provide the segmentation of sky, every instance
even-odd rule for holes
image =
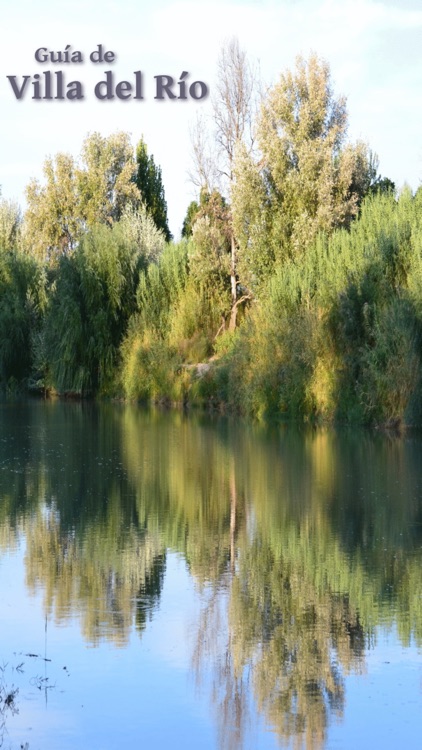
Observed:
[[[198,195],[187,174],[192,165],[190,133],[198,113],[210,118],[217,63],[222,44],[234,35],[260,73],[264,87],[272,87],[286,69],[294,67],[296,56],[315,52],[329,63],[335,95],[346,95],[349,118],[349,140],[364,139],[379,158],[379,173],[393,180],[400,189],[406,182],[415,191],[422,181],[422,0],[158,0],[146,2],[142,0],[70,0],[0,0],[1,21],[0,44],[0,181],[2,196],[25,205],[24,189],[32,177],[43,181],[43,161],[61,151],[78,156],[87,133],[97,131],[106,136],[118,130],[129,132],[134,148],[142,136],[162,171],[171,232],[178,238],[188,203]],[[33,101],[33,75],[62,70],[65,82],[80,80],[85,98],[79,101]],[[188,72],[187,82],[204,81],[211,92],[204,100],[155,100],[155,76],[170,75],[177,81],[184,70]],[[134,71],[142,71],[144,99],[99,101],[94,94],[95,84],[104,79],[106,70],[112,70],[115,83],[124,80],[134,83]],[[83,63],[40,63],[35,60],[35,51],[41,47],[53,52],[64,51],[67,44],[82,54]],[[90,62],[89,54],[101,44],[105,50],[115,52],[115,62]],[[7,76],[16,76],[19,87],[25,75],[31,76],[21,100],[16,99]]]

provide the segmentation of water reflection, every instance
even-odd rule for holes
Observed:
[[[242,748],[256,708],[281,741],[294,747],[323,748],[331,720],[342,716],[346,700],[345,679],[349,673],[364,673],[366,650],[375,645],[377,625],[395,625],[403,644],[422,644],[422,522],[420,443],[418,439],[390,439],[358,432],[271,430],[176,413],[145,412],[129,407],[35,402],[1,407],[0,444],[0,549],[9,550],[22,536],[26,541],[26,583],[30,593],[42,589],[46,614],[60,623],[79,615],[83,637],[94,645],[104,638],[125,647],[134,628],[141,636],[160,603],[169,550],[184,557],[199,594],[196,627],[189,635],[193,675],[213,707],[221,748]]]

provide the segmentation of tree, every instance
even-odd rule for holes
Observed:
[[[370,186],[373,167],[366,144],[359,142],[353,145],[346,142],[347,126],[346,100],[333,94],[329,64],[312,54],[307,62],[298,56],[295,71],[284,73],[270,92],[263,106],[258,129],[258,140],[262,157],[258,167],[265,187],[266,199],[271,207],[271,239],[276,257],[296,256],[305,250],[320,230],[330,231],[337,227],[347,226],[357,213],[360,200]]]
[[[76,174],[81,214],[88,227],[93,227],[97,222],[112,224],[119,220],[127,206],[135,207],[139,205],[140,195],[134,183],[135,172],[136,168],[129,134],[124,132],[117,132],[106,138],[95,132],[87,136],[83,144],[81,156],[82,165]]]
[[[163,231],[158,229],[152,217],[148,212],[144,204],[141,204],[137,209],[127,206],[119,222],[124,232],[125,239],[137,248],[140,255],[146,264],[157,261],[164,249],[166,240]]]
[[[29,376],[32,363],[31,340],[32,333],[39,327],[45,302],[45,279],[41,265],[34,259],[12,249],[0,249],[0,382],[3,386],[10,381],[19,382]]]
[[[199,205],[197,201],[191,201],[187,209],[185,218],[183,222],[181,234],[182,238],[187,238],[193,235],[192,233],[195,220],[199,211]]]
[[[387,177],[383,177],[382,178],[380,174],[371,184],[368,192],[375,194],[379,193],[383,194],[388,193],[395,193],[396,187],[394,182]]]
[[[233,227],[233,232],[237,241],[237,272],[244,286],[255,295],[258,291],[260,284],[266,280],[273,265],[273,255],[271,246],[268,240],[269,228],[271,224],[270,214],[264,182],[255,162],[242,143],[237,145],[233,169],[232,204],[231,204]]]
[[[237,144],[243,143],[249,152],[253,145],[253,124],[255,104],[255,74],[236,38],[232,38],[223,45],[217,65],[217,74],[216,93],[212,103],[213,108],[214,140],[217,147],[217,154],[210,156],[209,143],[203,120],[198,120],[191,136],[193,152],[194,167],[191,173],[191,179],[202,191],[209,195],[215,194],[220,184],[224,184],[223,194],[230,195],[233,178],[234,157]],[[229,270],[231,297],[230,329],[235,329],[239,303],[250,295],[239,295],[237,265],[237,244],[233,226],[230,206],[226,202],[226,227],[225,232],[230,238],[230,261]]]
[[[208,190],[204,187],[200,190],[199,203],[193,200],[188,206],[182,229],[182,237],[191,237],[194,231],[196,221],[205,217],[212,223],[221,223],[220,229],[226,236],[224,244],[227,251],[227,237],[229,233],[228,229],[230,213],[230,209],[225,199],[217,189]],[[225,225],[223,230],[223,224]]]
[[[192,232],[193,240],[193,248],[190,253],[191,273],[203,290],[208,287],[218,287],[222,298],[226,297],[227,284],[230,265],[230,243],[231,239],[230,226],[230,210],[223,196],[216,190],[209,192],[201,190],[200,203],[196,214]]]
[[[242,143],[247,144],[247,150],[251,150],[253,143],[253,125],[255,76],[244,51],[240,49],[237,38],[232,38],[222,48],[218,64],[218,77],[216,89],[217,94],[213,102],[213,112],[216,131],[216,140],[222,156],[222,174],[228,179],[230,192],[233,182],[233,166],[236,147]],[[240,299],[246,299],[249,295],[238,298],[237,249],[237,244],[231,220],[230,224],[231,234],[231,263],[230,267],[231,295],[232,306],[229,326],[232,331],[236,326],[237,313]]]
[[[167,206],[161,172],[161,168],[155,165],[153,155],[149,156],[145,142],[141,139],[137,147],[136,152],[137,171],[136,174],[136,184],[142,199],[151,215],[158,229],[162,230],[167,241],[171,241],[172,237],[169,229],[167,215]]]
[[[224,321],[222,328],[225,327],[226,314],[230,303],[230,243],[231,239],[230,226],[230,209],[225,199],[218,190],[208,191],[204,188],[200,193],[199,205],[195,202],[191,202],[183,225],[182,236],[191,236],[192,240],[188,245],[190,276],[194,281],[196,290],[200,293],[203,300],[212,298],[219,311],[217,318],[220,323]],[[197,324],[201,325],[201,321],[197,320]]]
[[[21,222],[21,212],[18,204],[10,200],[0,199],[0,250],[6,251],[16,248],[18,240]]]
[[[111,227],[99,224],[85,233],[72,254],[59,257],[55,283],[52,288],[43,330],[35,348],[36,363],[47,384],[62,392],[74,392],[83,395],[106,391],[112,384],[120,344],[126,332],[128,320],[135,310],[136,302],[136,289],[143,260],[137,247],[127,236],[124,227],[118,224]]]
[[[254,92],[256,80],[254,72],[247,59],[246,53],[240,49],[237,38],[232,38],[223,45],[221,51],[217,66],[217,72],[216,95],[213,100],[213,116],[215,128],[215,139],[220,150],[221,162],[220,171],[231,183],[233,179],[233,164],[236,146],[241,142],[246,143],[249,151],[253,145]]]
[[[43,169],[45,182],[43,186],[35,179],[30,182],[26,189],[27,210],[24,217],[23,236],[24,245],[30,254],[42,260],[48,260],[70,251],[74,248],[82,228],[82,219],[80,215],[75,173],[76,167],[73,157],[67,154],[59,153],[54,158],[48,157],[45,161]]]
[[[190,136],[192,152],[192,166],[188,173],[188,177],[193,184],[199,191],[204,190],[211,192],[219,187],[219,172],[215,153],[205,118],[202,113],[197,115],[195,122],[190,131]]]
[[[44,260],[57,258],[74,250],[84,232],[98,223],[111,225],[120,219],[126,206],[136,207],[140,202],[140,194],[134,182],[135,164],[129,134],[119,131],[106,138],[95,132],[87,136],[83,144],[79,163],[71,155],[60,153],[53,158],[48,157],[44,164],[45,185],[41,185],[37,180],[32,180],[25,191],[28,206],[24,219],[23,243],[29,252]]]

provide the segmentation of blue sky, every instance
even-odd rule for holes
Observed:
[[[95,2],[91,0],[66,2],[18,0],[2,3],[0,55],[0,182],[3,197],[16,199],[24,205],[24,188],[31,177],[41,178],[44,158],[63,150],[77,156],[87,132],[98,131],[105,136],[119,129],[130,133],[134,147],[142,135],[157,164],[161,165],[172,232],[178,235],[188,203],[196,194],[186,175],[190,165],[190,129],[198,112],[209,113],[211,101],[154,101],[154,75],[167,74],[177,77],[186,69],[192,80],[205,80],[212,92],[218,55],[223,41],[235,34],[253,62],[258,63],[264,83],[271,86],[285,68],[294,66],[295,56],[313,51],[330,63],[335,94],[345,94],[348,102],[350,140],[363,139],[378,154],[381,174],[392,178],[400,188],[406,181],[415,190],[422,181],[422,6],[420,0],[254,0],[196,0],[143,2],[131,0]],[[86,98],[81,102],[33,101],[32,88],[21,101],[16,100],[6,75],[22,76],[63,69],[66,81],[81,80]],[[93,94],[94,84],[112,67],[116,80],[132,80],[134,70],[143,71],[146,100],[99,102]],[[42,65],[34,60],[35,49],[64,50],[67,43],[84,54],[85,63],[69,65]],[[88,55],[100,42],[118,55],[114,65],[89,63]]]

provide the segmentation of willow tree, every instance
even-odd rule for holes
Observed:
[[[376,163],[364,142],[353,144],[347,141],[348,118],[345,97],[334,95],[329,65],[314,54],[307,61],[301,57],[297,58],[295,70],[283,73],[279,81],[270,91],[263,104],[257,130],[257,137],[260,154],[259,161],[254,161],[243,151],[239,149],[234,168],[235,179],[233,189],[234,226],[240,241],[240,251],[249,255],[253,263],[255,254],[258,265],[269,264],[268,251],[273,261],[294,257],[304,252],[320,231],[331,232],[335,227],[347,226],[357,213],[360,200],[376,177]],[[267,257],[261,257],[264,250]]]
[[[20,252],[21,212],[16,202],[0,198],[0,385],[6,385],[20,382],[29,377],[32,363],[31,340],[32,333],[39,327],[45,302],[45,279],[41,265],[33,258],[28,257]]]
[[[72,392],[84,395],[106,391],[112,387],[118,355],[118,349],[126,332],[128,320],[135,310],[135,292],[143,260],[136,246],[130,241],[120,223],[110,228],[105,225],[99,225],[84,234],[73,253],[60,256],[55,283],[52,289],[43,330],[35,345],[35,355],[36,365],[45,384],[61,392]]]
[[[39,328],[43,310],[45,305],[45,279],[41,265],[34,259],[14,250],[4,250],[0,249],[0,384],[5,385],[10,382],[18,383],[29,377],[32,363],[31,338],[34,332]]]

